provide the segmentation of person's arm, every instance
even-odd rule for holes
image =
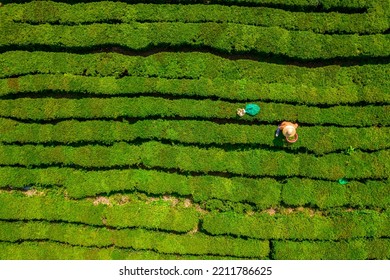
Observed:
[[[288,122],[285,122],[285,121],[281,123],[278,127],[282,132],[285,127],[286,126],[288,125]]]

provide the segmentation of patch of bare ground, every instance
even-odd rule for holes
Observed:
[[[322,213],[318,211],[316,212],[315,210],[311,209],[308,210],[310,217],[312,217],[316,214],[320,213],[320,214]]]
[[[173,205],[171,206],[175,206],[179,203],[179,199],[176,199],[178,198],[172,196],[164,195],[163,198],[164,201],[168,201]]]
[[[199,230],[199,225],[195,225],[197,226],[192,230],[187,233],[187,234],[192,235],[198,232]]]
[[[267,213],[272,216],[276,214],[281,214],[285,215],[297,213],[299,212],[308,214],[311,218],[312,217],[315,215],[321,215],[324,213],[320,211],[312,208],[298,207],[294,208],[290,207],[287,208],[271,208],[263,210],[259,213]]]
[[[310,217],[312,217],[317,214],[321,214],[323,212],[317,211],[311,208],[297,207],[294,212],[305,212],[303,213],[309,214]]]
[[[145,203],[148,204],[159,201],[160,200],[162,199],[158,197],[148,197]]]
[[[194,207],[196,211],[202,214],[205,214],[209,212],[209,211],[206,210],[202,208],[200,204],[196,203],[195,203],[190,199],[186,198],[185,200],[184,198],[183,205],[185,208]]]
[[[192,201],[189,199],[185,199],[184,202],[184,207],[186,207],[187,208],[192,206]]]
[[[118,200],[118,202],[117,200],[118,205],[122,205],[128,203],[130,201],[128,197],[126,196],[121,196]]]
[[[23,192],[26,196],[30,197],[35,196],[43,196],[44,194],[44,192],[42,191],[38,191],[34,189],[31,189]]]
[[[156,202],[161,201],[167,202],[173,206],[175,206],[179,203],[179,199],[178,199],[175,197],[167,195],[165,195],[161,198],[162,197],[147,197],[145,203],[148,204]]]
[[[208,211],[204,209],[198,204],[196,204],[195,207],[196,211],[197,211],[202,214],[205,214],[209,212],[210,211]]]
[[[263,212],[265,212],[272,216],[276,214],[276,210],[273,208],[269,208],[271,209],[267,209]]]
[[[93,202],[94,205],[104,204],[107,205],[111,205],[109,198],[101,196],[99,197],[97,197]]]
[[[292,208],[286,208],[286,210],[285,208],[283,212],[286,214],[290,214],[294,212],[294,209]]]

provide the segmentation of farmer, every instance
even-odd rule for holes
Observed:
[[[246,113],[251,116],[253,116],[257,115],[260,111],[260,107],[256,104],[247,104],[245,108],[246,109],[242,108],[237,109],[237,115],[241,117],[243,117]]]
[[[298,124],[294,124],[290,122],[284,121],[279,125],[275,135],[277,137],[278,137],[281,130],[283,134],[288,142],[292,143],[296,142],[298,138],[298,134],[296,133],[296,129],[298,126]]]

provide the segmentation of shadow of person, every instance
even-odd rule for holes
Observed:
[[[273,141],[274,146],[277,147],[284,147],[286,143],[284,135],[281,132],[276,138],[276,135]]]

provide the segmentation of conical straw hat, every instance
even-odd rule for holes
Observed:
[[[295,127],[293,126],[289,126],[291,125],[287,126],[283,129],[283,135],[288,138],[293,137],[296,133]]]

